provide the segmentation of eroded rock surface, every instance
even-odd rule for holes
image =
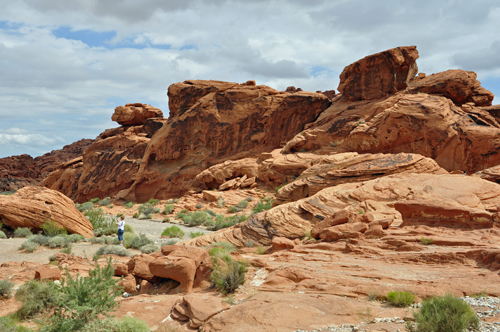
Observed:
[[[112,121],[115,121],[121,125],[141,125],[145,124],[146,120],[150,118],[163,118],[163,112],[159,109],[150,105],[139,103],[133,103],[131,104],[127,104],[124,106],[120,106],[116,107],[113,115],[112,116]]]
[[[45,188],[44,187],[25,187],[17,191],[15,194],[7,196],[0,196],[0,217],[2,223],[13,228],[24,227],[28,227],[35,231],[42,231],[41,227],[44,222],[49,219],[56,223],[58,226],[66,228],[68,232],[82,235],[88,238],[93,236],[93,228],[89,220],[80,212],[76,208],[73,202],[61,193],[57,191]]]

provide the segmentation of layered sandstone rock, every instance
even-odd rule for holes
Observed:
[[[59,226],[66,228],[68,232],[82,235],[88,238],[93,237],[93,227],[87,218],[80,212],[75,207],[74,203],[67,197],[57,191],[39,187],[24,187],[11,196],[0,196],[0,217],[2,223],[13,228],[24,227],[28,227],[35,231],[42,230],[41,226],[45,221],[50,219]]]
[[[399,47],[368,56],[351,64],[344,69],[340,76],[340,83],[338,89],[344,96],[353,101],[375,99],[387,96],[395,93],[406,88],[411,78],[415,76],[418,71],[416,60],[419,56],[415,46],[410,46],[406,47]]]
[[[146,120],[150,118],[163,118],[163,112],[159,109],[150,105],[139,103],[134,103],[132,104],[127,104],[124,106],[120,106],[116,107],[111,119],[115,121],[121,125],[141,125],[145,124]]]
[[[348,152],[369,153],[416,153],[433,159],[442,167],[448,171],[460,170],[472,172],[500,164],[500,156],[497,152],[500,147],[500,141],[496,138],[500,132],[500,126],[497,121],[482,109],[467,105],[459,107],[451,100],[445,97],[423,93],[417,94],[409,94],[405,92],[400,92],[392,96],[376,100],[352,102],[341,96],[300,135],[296,135],[284,148],[284,152],[293,152],[301,150],[314,151],[319,154]]]
[[[490,226],[495,222],[493,213],[500,203],[500,185],[482,179],[460,175],[400,173],[364,182],[347,183],[323,189],[313,196],[290,203],[280,205],[269,210],[255,215],[248,220],[229,229],[222,230],[187,241],[186,244],[203,245],[222,240],[228,241],[238,246],[243,246],[245,241],[251,240],[255,243],[270,245],[273,237],[285,237],[291,239],[301,238],[317,224],[341,210],[345,210],[351,215],[358,215],[369,214],[370,223],[382,222],[388,219],[398,224],[402,222],[401,214],[395,207],[395,203],[400,203],[409,200],[420,200],[431,201],[441,206],[452,205],[459,209],[464,209],[475,212],[468,214],[469,218],[451,225],[457,228],[473,228],[477,221],[474,216],[489,215]],[[433,225],[440,225],[439,219],[443,221],[443,226],[450,226],[449,218],[439,218]]]

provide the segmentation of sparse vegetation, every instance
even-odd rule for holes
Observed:
[[[141,233],[139,236],[135,236],[135,237],[131,239],[129,243],[125,243],[125,240],[124,242],[126,247],[128,247],[138,249],[149,244],[154,244],[154,241],[150,240],[152,239],[147,238],[146,234]]]
[[[234,252],[236,251],[236,247],[232,244],[226,241],[222,241],[220,242],[216,242],[211,244],[212,247],[221,247],[228,253]]]
[[[138,209],[139,215],[143,214],[146,216],[150,215],[148,214],[153,214],[161,212],[159,208],[154,208],[154,207],[151,203],[147,202],[148,203],[141,204]]]
[[[370,301],[374,301],[378,299],[379,297],[378,293],[374,291],[372,293],[371,291],[368,295],[368,300]]]
[[[165,217],[162,221],[164,223],[170,222],[170,218],[169,217]]]
[[[70,242],[69,237],[64,235],[57,235],[57,236],[49,238],[48,242],[48,246],[51,248],[65,248],[69,246]]]
[[[228,252],[224,248],[216,247],[210,250],[209,253],[212,258],[212,272],[210,276],[210,280],[213,287],[217,289],[224,294],[234,293],[237,288],[245,282],[245,277],[247,270],[247,263],[245,262],[234,261]]]
[[[23,242],[19,248],[19,250],[23,250],[23,249],[31,253],[35,251],[35,250],[39,248],[39,245],[36,243],[29,240],[28,240],[24,242]]]
[[[63,226],[59,227],[57,223],[56,223],[50,219],[48,219],[42,224],[42,228],[45,235],[52,237],[62,234],[67,234],[67,231]]]
[[[237,212],[236,209],[236,207],[232,205],[229,205],[227,209],[228,213],[233,213]]]
[[[101,208],[95,208],[97,209],[93,209],[85,211],[84,214],[93,226],[94,232],[95,235],[99,235],[104,234],[104,229],[105,229],[112,225],[112,221],[106,218],[105,214]]]
[[[19,318],[24,319],[33,317],[45,309],[48,309],[54,306],[55,299],[57,296],[57,288],[55,284],[51,282],[41,282],[34,279],[23,284],[17,291],[14,297],[23,304],[21,306],[16,313]]]
[[[102,200],[100,200],[98,204],[101,206],[107,206],[111,204],[111,202],[110,197],[107,197]]]
[[[93,244],[103,244],[110,245],[114,243],[114,237],[102,236],[100,237],[94,237],[90,239],[90,243]]]
[[[222,215],[217,215],[214,223],[210,225],[206,223],[205,224],[209,229],[214,231],[217,230],[230,227],[242,222],[243,222],[249,218],[245,215],[234,215],[229,217],[225,217]]]
[[[11,282],[7,280],[0,280],[0,297],[6,298],[7,299],[11,297],[13,286],[14,288],[14,284]]]
[[[124,257],[130,256],[130,254],[128,250],[122,246],[118,246],[110,245],[112,246],[108,246],[102,247],[97,250],[96,255],[100,256],[103,255],[112,254],[120,256],[126,256]]]
[[[196,209],[202,209],[203,208],[203,204],[201,203],[197,203],[199,204],[196,204],[195,208],[196,206]]]
[[[469,295],[468,296],[472,298],[479,298],[486,297],[488,296],[485,290],[483,290],[479,293],[477,293]]]
[[[425,245],[431,245],[433,243],[433,239],[431,238],[428,239],[424,237],[421,237],[420,242]]]
[[[367,307],[366,308],[357,312],[357,316],[365,323],[369,324],[374,322],[374,316],[372,312],[371,313],[371,308]]]
[[[231,294],[227,296],[221,301],[227,303],[231,305],[233,305],[237,304],[236,298],[234,294]]]
[[[415,296],[413,293],[404,291],[403,292],[397,291],[390,291],[386,296],[386,300],[396,307],[407,307],[413,304],[415,300]]]
[[[278,186],[275,188],[275,192],[278,193],[278,191],[282,188],[288,184],[286,183],[284,184],[282,184]]]
[[[110,318],[94,320],[92,323],[79,330],[81,332],[149,332],[150,330],[145,322],[134,317],[123,316],[122,318],[118,319],[114,318]]]
[[[6,239],[7,238],[6,234],[2,231],[0,231],[0,239]]]
[[[171,238],[183,238],[185,234],[180,228],[174,225],[174,226],[169,227],[164,230],[161,235],[164,236],[168,236]]]
[[[25,227],[21,227],[14,230],[14,237],[21,237],[28,238],[32,236],[33,235],[30,229],[30,228]]]
[[[171,199],[166,202],[166,204],[174,204],[178,202],[180,200],[177,198],[175,199]]]
[[[94,198],[90,199],[91,204],[92,203],[96,203],[99,202],[99,198]]]
[[[124,205],[125,208],[129,209],[135,205],[135,203],[133,202],[128,201],[130,202],[126,202]]]
[[[265,250],[266,251],[262,245],[261,245],[257,247],[257,252],[255,252],[259,255],[261,255],[265,254]]]
[[[81,212],[85,212],[86,211],[91,210],[95,207],[94,206],[92,202],[86,202],[82,204],[75,204],[76,208]]]
[[[152,198],[147,202],[153,206],[156,206],[159,202],[159,200],[157,199]]]
[[[249,196],[244,199],[248,202],[252,202],[253,201],[253,197]]]
[[[273,201],[272,197],[267,197],[265,198],[261,198],[255,205],[252,210],[254,214],[257,213],[258,213],[264,210],[268,210],[272,207],[272,203]]]
[[[160,249],[157,245],[153,243],[149,243],[139,248],[139,250],[143,253],[149,254],[160,250]]]
[[[422,303],[420,310],[414,314],[415,323],[408,321],[406,324],[407,330],[411,332],[449,332],[479,330],[480,326],[479,320],[472,308],[465,302],[459,298],[449,294],[442,297],[436,297],[425,299]]]
[[[173,204],[168,204],[170,205],[166,205],[163,212],[166,216],[167,215],[173,212],[174,208],[175,208]]]
[[[72,253],[72,245],[68,245],[67,247],[60,250],[61,253],[70,254]]]
[[[207,212],[203,211],[196,211],[194,212],[189,214],[191,217],[190,222],[187,224],[190,226],[197,226],[202,224],[205,223],[209,216],[209,215]]]
[[[245,200],[241,200],[243,201],[238,202],[237,207],[243,209],[247,208],[249,203],[249,201]]]
[[[202,232],[190,232],[190,237],[193,238],[194,238],[204,235],[204,233]]]
[[[225,207],[225,202],[223,197],[221,195],[217,200],[217,207],[221,208]]]
[[[249,240],[244,243],[245,247],[246,247],[250,248],[254,246],[254,245],[253,241]]]
[[[167,240],[164,244],[167,245],[174,245],[180,240],[174,238],[172,239]]]

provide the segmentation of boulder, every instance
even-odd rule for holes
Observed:
[[[58,191],[40,187],[24,187],[12,195],[7,196],[3,195],[0,196],[0,218],[2,223],[13,228],[26,227],[30,228],[34,231],[41,231],[43,223],[50,219],[60,227],[66,228],[68,232],[82,235],[88,238],[93,237],[93,228],[91,223],[82,213],[77,210],[73,201]]]
[[[167,257],[156,258],[149,265],[149,269],[154,276],[172,279],[180,283],[177,289],[179,292],[188,293],[192,291],[197,268],[195,261],[193,259],[182,257],[167,256]]]
[[[135,277],[133,275],[129,274],[130,275],[126,275],[123,279],[119,281],[118,285],[124,288],[124,292],[126,292],[132,294],[137,293],[137,286]]]
[[[199,186],[202,188],[217,188],[228,180],[233,178],[246,176],[254,179],[258,173],[258,164],[256,158],[244,158],[239,160],[230,160],[213,166],[203,171],[195,177],[193,187]],[[247,186],[251,184],[250,182]]]
[[[141,125],[145,124],[146,120],[150,118],[163,118],[163,112],[159,109],[146,104],[136,103],[132,104],[127,104],[124,106],[120,106],[116,107],[111,119],[121,125]]]
[[[415,76],[418,71],[416,60],[419,56],[416,46],[410,46],[406,47],[399,47],[368,56],[351,64],[344,69],[340,76],[340,81],[338,89],[342,95],[353,101],[381,98],[394,93],[398,91],[406,89],[411,78]]]
[[[117,276],[124,276],[128,275],[128,268],[127,264],[121,263],[116,263],[118,264],[114,264],[114,275]]]
[[[151,281],[156,279],[154,274],[149,270],[150,263],[156,259],[154,256],[147,254],[143,254],[139,255],[136,255],[129,260],[127,264],[128,269],[128,273],[133,275],[141,279]]]
[[[435,74],[429,75],[421,79],[416,79],[411,82],[408,90],[413,93],[422,93],[442,95],[450,99],[456,104],[461,105],[468,102],[472,102],[478,106],[490,106],[494,96],[491,92],[481,87],[480,82],[476,80],[477,76],[475,72],[456,69],[457,70],[449,70]]]
[[[350,220],[353,215],[347,210],[340,210],[333,213],[333,215],[327,217],[319,222],[312,228],[311,233],[311,237],[318,239],[320,232],[327,228],[346,223]]]
[[[184,296],[181,302],[177,303],[174,307],[176,314],[183,317],[177,318],[182,321],[189,320],[189,327],[196,329],[198,328],[209,319],[215,315],[225,310],[229,309],[230,305],[222,302],[220,298],[214,296],[194,294],[189,294]]]
[[[35,270],[35,275],[34,279],[42,281],[43,280],[60,280],[62,279],[62,275],[60,270],[58,266],[50,265],[46,265],[40,267]]]
[[[350,223],[333,226],[325,229],[319,232],[319,238],[325,241],[337,241],[335,240],[354,238],[361,236],[361,234],[365,232],[368,228],[367,224],[358,222],[359,223]]]
[[[294,248],[295,246],[295,242],[289,239],[282,237],[274,237],[272,240],[272,250],[274,251],[289,250]]]
[[[204,249],[196,247],[190,246],[168,245],[164,245],[161,250],[162,254],[169,257],[182,257],[192,259],[197,267],[205,261],[209,256],[208,252]]]

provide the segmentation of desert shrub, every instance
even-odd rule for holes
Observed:
[[[204,233],[202,232],[190,232],[190,238],[194,238],[204,235]]]
[[[191,224],[192,216],[193,215],[189,214],[184,217],[183,217],[182,221],[183,219],[184,224]]]
[[[149,332],[150,330],[146,323],[134,317],[123,316],[123,317],[119,319],[113,318],[108,318],[100,320],[95,320],[91,323],[79,331],[81,332]]]
[[[12,291],[13,286],[14,288],[14,284],[11,282],[7,280],[0,280],[0,297],[6,298],[10,298]]]
[[[240,208],[245,209],[247,206],[248,208],[249,201],[245,200],[241,200],[243,201],[238,202],[237,206]]]
[[[77,208],[80,212],[89,211],[87,210],[91,210],[95,207],[94,206],[92,202],[86,202],[82,204],[79,204],[77,207]]]
[[[148,203],[152,205],[152,206],[156,206],[159,202],[159,200],[157,199],[152,198],[150,199],[149,199]]]
[[[203,225],[207,227],[208,229],[212,229],[215,225],[215,223],[213,219],[212,218],[208,218]]]
[[[278,193],[278,191],[282,188],[288,184],[286,183],[284,184],[282,184],[278,186],[275,188],[275,192]]]
[[[173,204],[168,204],[170,205],[166,205],[163,212],[166,215],[172,213],[174,209],[175,208]]]
[[[0,230],[3,226],[3,223],[1,221],[0,223]],[[1,220],[1,217],[0,219]]]
[[[428,239],[424,237],[420,237],[422,238],[420,240],[422,244],[427,245],[431,245],[433,241],[433,239],[431,238]]]
[[[58,294],[56,285],[52,282],[49,281],[45,282],[41,282],[34,279],[23,284],[17,291],[14,297],[23,304],[21,306],[16,313],[19,318],[24,319],[33,317],[45,309],[53,307],[55,299]]]
[[[66,270],[66,276],[63,280],[57,296],[54,301],[55,308],[53,317],[51,319],[51,325],[47,326],[43,331],[51,332],[60,331],[75,331],[80,330],[92,322],[99,319],[100,314],[109,318],[108,313],[115,309],[118,305],[114,298],[120,295],[123,288],[118,285],[119,280],[114,279],[114,270],[110,258],[107,264],[104,268],[96,264],[94,269],[89,270],[89,277],[85,278],[73,278]]]
[[[393,305],[399,307],[407,307],[413,304],[415,300],[415,296],[413,293],[409,292],[391,291],[386,296],[387,301],[391,303]]]
[[[153,214],[148,214],[147,217],[147,219],[152,219],[153,218]]]
[[[179,240],[177,239],[169,239],[163,244],[168,245],[172,245],[176,244]]]
[[[72,234],[68,236],[68,239],[70,243],[75,243],[83,241],[85,238],[85,237],[79,234]]]
[[[176,219],[180,219],[183,220],[183,218],[188,214],[181,212],[179,212],[175,217]]]
[[[147,203],[141,204],[138,209],[139,215],[142,214],[143,214],[146,216],[150,214],[159,213],[161,209],[157,208],[153,208],[155,207],[150,203],[149,202]]]
[[[166,204],[173,204],[178,202],[180,200],[177,198],[175,199],[171,199],[167,201],[166,200]]]
[[[183,209],[179,212],[187,214],[189,211],[187,209]]]
[[[53,221],[49,219],[42,224],[42,229],[45,235],[52,237],[56,236],[60,234],[67,234],[67,231],[63,226],[59,227],[58,224]]]
[[[130,209],[131,207],[135,205],[135,203],[133,202],[129,202],[131,201],[127,202],[124,204],[124,206],[126,209]]]
[[[106,206],[111,209],[114,208],[114,207],[115,206],[111,205]]]
[[[222,242],[216,242],[211,244],[211,246],[216,247],[220,247],[224,248],[227,252],[234,252],[236,251],[236,247],[232,244],[228,242],[224,241],[220,241]]]
[[[266,251],[262,245],[261,245],[257,247],[257,252],[255,252],[259,255],[261,255],[265,254],[265,250]]]
[[[209,216],[209,214],[204,211],[196,211],[190,214],[191,218],[190,223],[189,221],[189,226],[197,226],[202,224],[206,221]]]
[[[138,213],[134,213],[133,216],[133,218],[137,218],[141,215]]]
[[[14,233],[14,237],[23,237],[28,238],[32,236],[33,235],[30,229],[30,228],[25,227],[21,227],[16,229],[15,229]]]
[[[7,315],[9,316],[0,317],[0,331],[5,332],[27,332],[34,331],[31,329],[21,325],[17,325],[19,318],[14,315]]]
[[[89,202],[95,203],[99,202],[99,198],[94,198],[89,200],[91,201]]]
[[[480,327],[479,320],[470,306],[465,302],[459,298],[453,296],[448,294],[442,297],[436,297],[425,299],[422,303],[420,310],[414,314],[414,319],[417,324],[416,328],[411,322],[407,322],[408,331],[425,332],[450,332],[472,330],[479,330]]]
[[[39,245],[46,246],[48,246],[48,242],[50,238],[50,237],[44,235],[38,234],[36,235],[34,235],[29,238],[29,241],[36,243]]]
[[[227,209],[228,212],[231,213],[235,213],[236,211],[236,210],[235,206],[231,205],[229,205]]]
[[[268,210],[272,207],[272,203],[273,201],[272,197],[267,197],[265,198],[261,198],[255,205],[252,210],[254,214],[255,213],[258,213],[264,210]]]
[[[162,221],[164,223],[170,222],[170,218],[169,217],[165,217]]]
[[[213,247],[208,251],[213,263],[216,264],[217,262],[225,257],[229,257],[230,259],[230,254],[225,248],[221,247]]]
[[[249,240],[244,242],[245,247],[246,247],[250,248],[254,246],[254,245],[253,241]]]
[[[90,243],[93,244],[104,244],[109,245],[114,243],[114,239],[113,237],[103,236],[101,237],[94,237],[90,239]]]
[[[224,255],[221,259],[215,260],[210,277],[210,281],[212,286],[220,291],[221,293],[226,294],[233,293],[240,285],[244,284],[247,270],[247,264],[244,262],[235,261],[228,255]]]
[[[68,254],[68,255],[72,253],[72,245],[68,245],[67,247],[60,250],[61,254],[62,253]]]
[[[174,226],[169,227],[164,230],[161,235],[164,236],[168,236],[171,238],[183,238],[185,234],[180,228],[174,225]]]
[[[253,197],[249,196],[244,199],[248,202],[252,202],[253,201]]]
[[[84,214],[90,222],[92,225],[94,229],[94,233],[98,232],[98,230],[103,229],[111,225],[111,220],[107,219],[102,209],[98,208],[94,209],[93,209],[85,211]]]
[[[214,216],[217,214],[211,210],[207,209],[203,211],[209,214],[209,215],[213,217]]]
[[[123,235],[123,246],[127,248],[130,248],[132,240],[138,236],[134,233],[126,232]],[[119,243],[118,237],[114,237],[114,244],[118,245]]]
[[[23,242],[19,248],[19,250],[23,250],[23,249],[31,253],[32,252],[39,248],[39,245],[36,243],[29,240]]]
[[[2,231],[0,231],[0,239],[6,239],[7,238],[6,234]]]
[[[129,251],[125,248],[122,246],[104,246],[106,247],[102,247],[97,250],[96,255],[100,255],[99,256],[103,255],[112,254],[120,256],[124,256],[126,257],[130,255]]]
[[[160,249],[157,245],[153,243],[149,243],[139,248],[139,250],[143,253],[149,254],[160,250]]]
[[[135,230],[133,229],[132,225],[128,224],[125,224],[124,227],[124,231],[127,232],[135,234]]]
[[[219,197],[217,200],[217,207],[221,208],[225,207],[225,201],[223,197]]]
[[[62,235],[58,235],[49,239],[48,244],[50,248],[65,248],[69,246],[70,242],[69,237],[67,236]]]
[[[107,206],[111,204],[111,201],[109,197],[104,198],[106,199],[100,200],[98,204],[101,206]]]
[[[216,218],[214,225],[209,227],[210,230],[217,230],[230,227],[235,225],[244,221],[248,218],[246,215],[240,215],[242,216],[234,215],[229,217],[225,217],[222,215],[217,215]]]
[[[146,245],[155,243],[151,239],[147,238],[146,234],[141,233],[139,236],[135,236],[134,239],[133,237],[129,244],[129,247],[133,248],[138,249]]]
[[[202,209],[203,208],[203,204],[202,203],[198,203],[198,205],[197,203],[195,207],[198,209]]]

